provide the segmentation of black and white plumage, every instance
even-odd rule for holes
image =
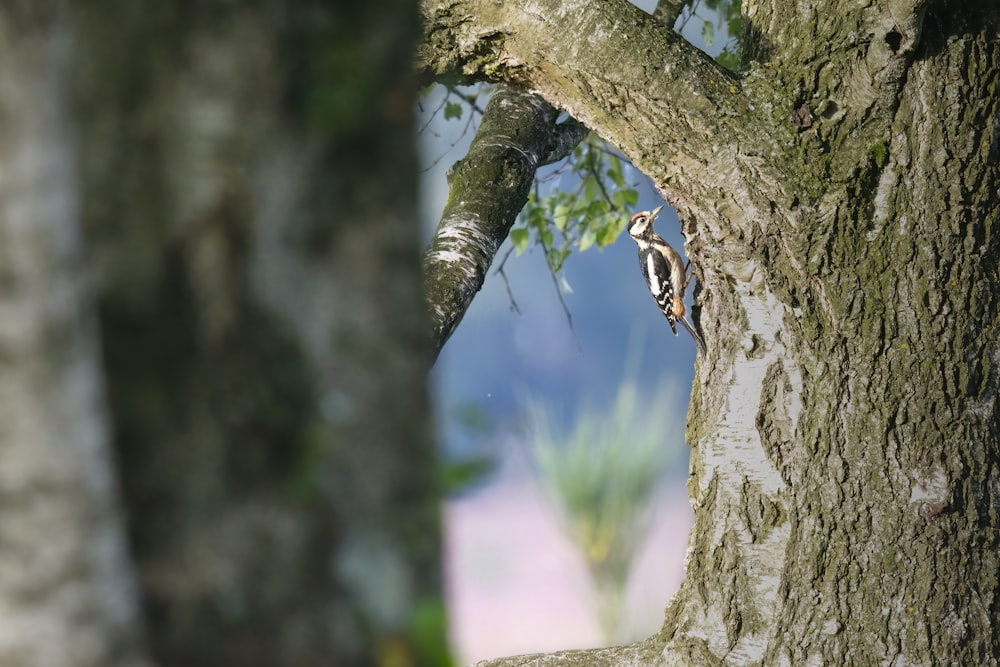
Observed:
[[[705,342],[685,317],[684,294],[688,282],[685,264],[681,256],[661,237],[654,232],[653,223],[664,206],[634,214],[628,224],[627,230],[638,246],[639,264],[649,289],[661,311],[665,316],[674,334],[677,334],[676,323],[679,322],[693,338],[701,352],[705,352]]]

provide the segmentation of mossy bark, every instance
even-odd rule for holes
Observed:
[[[760,665],[845,664],[989,664],[1000,659],[1000,638],[991,621],[1000,615],[1000,512],[1000,414],[998,410],[1000,210],[1000,14],[975,2],[873,4],[747,2],[746,72],[738,78],[727,75],[641,12],[623,2],[496,3],[424,3],[427,37],[420,60],[431,69],[520,82],[576,116],[626,153],[678,209],[699,283],[696,314],[709,347],[698,367],[687,430],[693,449],[689,487],[695,512],[685,583],[668,608],[662,632],[637,646],[498,660],[495,665],[614,664]]]
[[[543,100],[517,88],[501,85],[494,91],[466,157],[459,161],[449,172],[450,197],[425,258],[425,289],[433,323],[433,337],[436,349],[440,349],[457,326],[476,293],[481,288],[498,247],[504,240],[526,200],[537,169],[545,156],[557,115],[556,109]]]
[[[506,238],[518,214],[525,204],[538,167],[566,156],[590,131],[573,120],[556,124],[557,110],[541,98],[516,87],[500,84],[493,92],[467,156],[454,165],[449,173],[449,198],[424,259],[424,284],[432,322],[431,339],[437,354],[461,320],[474,297],[481,288],[498,248]]]

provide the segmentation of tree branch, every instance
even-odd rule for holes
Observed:
[[[471,78],[512,81],[526,87],[567,112],[620,149],[641,170],[661,186],[687,198],[732,185],[733,169],[716,169],[705,175],[703,165],[731,164],[738,146],[750,146],[755,153],[767,156],[784,154],[782,141],[794,141],[794,130],[787,121],[787,114],[764,114],[753,109],[752,96],[742,89],[741,83],[699,50],[646,13],[623,0],[515,0],[499,3],[476,0],[424,0],[425,40],[418,52],[418,66],[436,75],[457,74]],[[565,35],[586,35],[590,46],[583,50]],[[761,178],[747,175],[746,179],[759,183]],[[756,116],[760,122],[748,123],[745,119]]]
[[[556,151],[565,150],[566,140],[558,141],[558,137],[580,131],[569,128],[557,131],[568,124],[555,125],[557,110],[539,97],[512,86],[498,85],[484,112],[481,124],[467,155],[452,168],[450,184],[451,192],[440,222],[424,259],[425,291],[432,319],[434,354],[438,353],[464,315],[474,296],[480,289],[497,250],[504,240],[526,200],[538,166]]]
[[[571,118],[555,126],[547,153],[542,160],[543,165],[553,164],[569,156],[573,149],[590,134],[590,129],[575,119]]]
[[[653,12],[653,17],[659,21],[668,28],[673,29],[681,12],[687,4],[686,0],[659,0],[656,7]]]

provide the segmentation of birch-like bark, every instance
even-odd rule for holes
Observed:
[[[0,8],[0,221],[0,665],[7,667],[132,667],[142,664],[141,629],[132,567],[126,549],[111,447],[95,309],[79,226],[80,194],[76,178],[76,132],[69,106],[73,45],[66,6],[58,1],[39,8],[25,3]]]
[[[484,112],[480,126],[466,156],[451,169],[449,182],[450,190],[448,202],[424,259],[424,284],[432,321],[432,338],[436,354],[448,339],[482,286],[493,259],[526,201],[538,167],[568,154],[587,132],[580,124],[573,122],[556,125],[557,110],[542,99],[516,87],[498,84]]]
[[[421,62],[473,76],[517,81],[580,119],[624,151],[678,208],[699,279],[700,324],[710,348],[699,364],[686,435],[693,448],[690,487],[695,511],[684,585],[669,606],[662,632],[637,646],[496,660],[495,665],[618,665],[989,664],[1000,660],[1000,638],[991,621],[1000,613],[1000,514],[1000,421],[998,361],[1000,226],[1000,100],[1000,16],[970,1],[939,7],[918,2],[880,4],[746,2],[750,59],[742,79],[730,78],[625,2],[468,2],[424,3],[428,37]]]

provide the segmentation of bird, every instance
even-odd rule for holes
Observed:
[[[627,231],[638,246],[639,265],[651,293],[659,308],[666,318],[674,334],[677,335],[676,323],[680,322],[694,340],[699,350],[704,354],[706,349],[705,342],[685,316],[684,293],[688,283],[687,268],[680,254],[654,231],[653,224],[664,206],[655,209],[634,214],[628,223]]]

